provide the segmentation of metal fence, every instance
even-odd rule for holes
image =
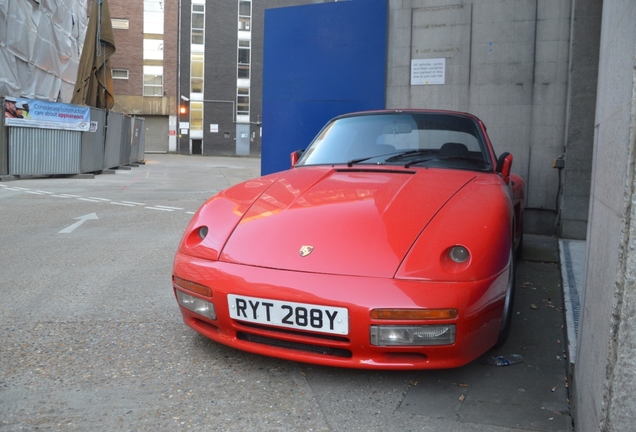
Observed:
[[[125,115],[120,113],[91,108],[91,129],[87,132],[14,126],[7,126],[1,121],[0,128],[0,175],[47,175],[93,173],[128,165],[143,161],[145,149],[144,118]]]

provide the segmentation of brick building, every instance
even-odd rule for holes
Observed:
[[[125,0],[109,0],[117,50],[111,60],[116,105],[112,110],[145,117],[145,151],[158,152],[174,151],[186,154],[240,155],[260,155],[263,34],[265,8],[325,2],[313,0],[270,0],[265,3],[250,0],[218,1],[192,0],[129,2]]]
[[[175,1],[149,0],[140,1],[109,0],[109,4],[116,44],[116,52],[111,59],[115,102],[114,111],[145,117],[145,147],[147,152],[161,152],[174,151],[176,146],[177,82],[178,56],[177,48],[179,3]]]

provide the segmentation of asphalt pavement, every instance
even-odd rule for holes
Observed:
[[[572,431],[568,397],[568,355],[558,239],[526,234],[523,254],[518,263],[515,309],[510,337],[505,346],[462,368],[442,371],[371,371],[328,368],[257,356],[216,344],[184,326],[170,284],[171,264],[181,234],[195,210],[212,194],[240,181],[259,175],[260,159],[147,154],[145,163],[94,176],[18,178],[0,182],[0,291],[0,431],[42,430],[105,431],[481,431]],[[488,365],[493,356],[520,362],[506,366]]]

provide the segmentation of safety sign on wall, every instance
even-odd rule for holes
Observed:
[[[445,84],[445,58],[439,58],[435,59],[411,59],[411,85],[434,85]]]

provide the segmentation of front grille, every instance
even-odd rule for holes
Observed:
[[[303,343],[288,341],[257,335],[245,332],[238,332],[236,337],[240,340],[282,348],[331,356],[343,358],[351,358],[352,354],[350,350],[339,348],[327,347]]]
[[[302,336],[304,338],[313,338],[321,340],[328,340],[338,342],[343,342],[348,343],[350,342],[348,338],[331,334],[309,333],[310,332],[297,331],[290,329],[268,326],[264,326],[256,324],[244,322],[241,321],[240,324],[244,327],[248,327],[269,332],[274,332],[286,334]]]

